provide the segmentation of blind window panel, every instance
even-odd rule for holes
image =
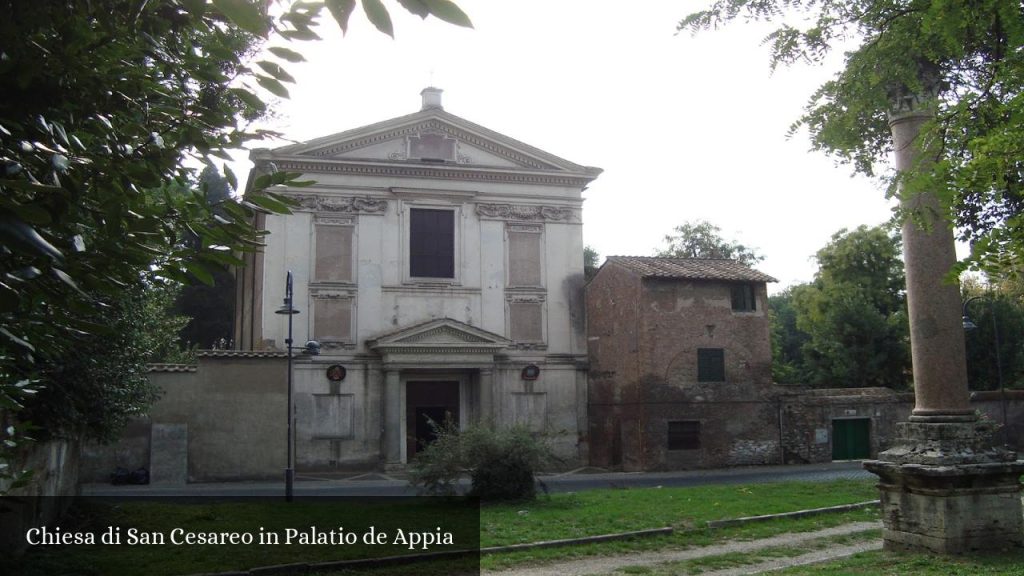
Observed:
[[[541,286],[541,278],[540,234],[528,232],[510,232],[508,236],[509,246],[509,286]]]
[[[321,281],[352,282],[352,243],[353,231],[352,227],[344,226],[318,225],[316,229],[315,250],[315,279]]]
[[[314,339],[318,341],[333,341],[350,342],[351,336],[352,300],[336,298],[329,299],[317,298],[314,302]]]
[[[542,319],[542,304],[538,302],[513,302],[509,304],[510,314],[510,338],[517,342],[541,342],[543,338]]]

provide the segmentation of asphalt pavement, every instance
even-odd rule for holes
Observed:
[[[586,467],[567,472],[537,475],[545,490],[554,493],[609,488],[671,487],[716,484],[741,484],[798,481],[828,481],[840,479],[872,479],[876,477],[863,469],[860,460],[819,464],[775,466],[757,466],[719,469],[661,472],[612,472]],[[298,472],[294,486],[294,496],[350,496],[363,497],[386,496],[415,496],[418,490],[401,476],[374,472],[358,473]],[[228,496],[232,497],[284,495],[284,471],[280,481],[131,485],[86,484],[81,487],[81,494],[87,496],[164,496],[183,497],[206,496]],[[464,478],[459,485],[468,489],[469,480]]]

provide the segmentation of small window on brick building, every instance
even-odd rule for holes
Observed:
[[[667,446],[668,450],[696,450],[701,448],[701,423],[698,421],[668,421],[668,431]]]
[[[409,247],[410,265],[410,276],[420,278],[454,278],[455,243],[454,214],[453,210],[419,209],[410,209]]]
[[[703,348],[698,350],[698,373],[697,378],[698,382],[725,382],[725,374],[724,349],[718,348]]]
[[[740,312],[752,312],[756,310],[756,303],[754,286],[751,284],[733,284],[731,290],[732,310]]]

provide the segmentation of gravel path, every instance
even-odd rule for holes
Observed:
[[[646,552],[624,555],[584,558],[539,566],[514,568],[506,570],[481,572],[485,576],[580,576],[612,573],[621,568],[652,565],[731,553],[747,553],[770,547],[792,545],[819,538],[849,534],[874,529],[881,528],[881,522],[857,522],[811,532],[789,533],[751,541],[732,541],[717,545],[661,552]],[[859,543],[848,546],[836,546],[792,558],[772,559],[759,564],[712,572],[704,572],[701,576],[733,576],[743,574],[755,574],[760,572],[816,562],[850,555],[862,551],[881,548],[881,540]]]

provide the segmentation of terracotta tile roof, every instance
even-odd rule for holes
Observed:
[[[282,358],[287,357],[287,353],[282,351],[270,350],[199,350],[195,353],[197,357],[215,358]]]
[[[188,364],[155,363],[147,365],[147,372],[196,372],[197,368],[196,365]]]
[[[679,258],[627,256],[608,256],[607,262],[623,266],[645,277],[755,282],[778,282],[774,278],[751,268],[735,260],[719,259]]]

